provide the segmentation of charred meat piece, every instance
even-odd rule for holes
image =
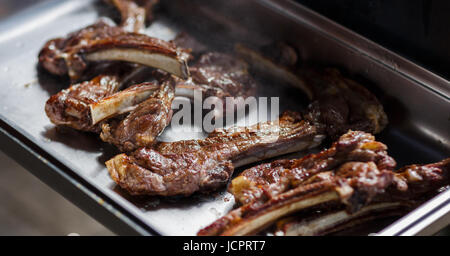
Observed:
[[[145,83],[137,84],[119,92],[113,94],[113,95],[100,99],[97,101],[89,104],[89,113],[90,119],[93,125],[100,123],[100,122],[119,115],[133,111],[139,104],[153,95],[160,87],[158,83],[153,83],[147,82]]]
[[[198,41],[195,37],[192,36],[185,32],[182,32],[178,34],[177,35],[172,41],[177,46],[187,50],[188,51],[196,57],[204,53],[208,50],[207,46]]]
[[[189,71],[186,63],[189,56],[189,54],[178,48],[172,43],[168,42],[141,34],[126,32],[120,28],[111,26],[101,21],[95,24],[70,34],[65,38],[60,38],[52,40],[46,44],[39,54],[39,62],[45,69],[54,74],[59,75],[69,74],[72,79],[78,78],[82,72],[86,69],[89,61],[125,61],[149,66],[161,69],[184,79],[189,78]]]
[[[318,133],[315,128],[308,123],[299,119],[299,115],[294,113],[285,113],[278,121],[267,122],[248,127],[243,127],[224,129],[218,129],[210,134],[206,139],[182,141],[169,143],[159,143],[153,148],[142,148],[129,155],[123,154],[118,155],[106,162],[107,167],[111,177],[122,188],[135,195],[161,195],[165,196],[178,195],[189,195],[197,191],[207,191],[216,189],[227,184],[235,167],[276,156],[313,147],[321,143],[324,136]]]
[[[184,80],[175,77],[176,83],[175,96],[181,96],[193,99],[195,91],[201,92],[202,99],[213,96],[220,100],[225,109],[225,97],[247,97],[254,94],[256,84],[252,77],[248,74],[245,63],[236,59],[229,55],[215,52],[211,52],[203,55],[198,62],[191,67],[192,79]],[[94,124],[108,117],[122,113],[127,109],[131,107],[133,102],[140,103],[134,99],[139,99],[143,96],[148,95],[148,91],[130,91],[126,93],[105,98],[96,103],[90,104],[91,116]],[[154,71],[151,76],[159,82],[168,79],[169,75],[162,71]],[[122,104],[117,104],[119,100]]]
[[[154,19],[154,13],[155,9],[158,5],[160,0],[132,0],[138,5],[145,10],[146,16],[146,21],[148,22],[152,22]]]
[[[304,213],[278,221],[275,233],[277,235],[324,235],[341,231],[369,221],[390,216],[400,216],[405,214],[433,195],[440,188],[449,184],[450,163],[450,159],[448,159],[437,163],[425,165],[413,165],[402,168],[394,174],[394,185],[389,187],[385,193],[377,197],[376,202],[362,208],[354,213],[349,213],[344,210],[340,210],[332,212],[326,212],[317,217],[306,217]]]
[[[332,170],[346,162],[358,161],[373,162],[382,169],[393,169],[396,164],[394,160],[386,154],[387,149],[385,145],[376,141],[372,135],[362,132],[351,131],[345,134],[328,149],[316,154],[309,155],[299,159],[287,160],[280,160],[256,166],[246,170],[233,180],[230,186],[229,190],[235,197],[236,201],[243,205],[251,203],[263,203],[268,200],[297,186],[312,176],[321,172]]]
[[[271,54],[274,59],[259,52],[255,50],[249,48],[241,44],[236,44],[235,49],[236,53],[251,65],[252,70],[264,76],[270,76],[273,80],[285,82],[299,89],[305,93],[310,100],[314,99],[314,93],[310,87],[306,83],[296,72],[295,69],[289,66],[282,64],[287,62],[294,57],[287,58],[285,57],[276,58]],[[284,52],[281,50],[277,52]],[[277,62],[280,61],[281,63]]]
[[[312,169],[315,174],[305,179],[296,180],[300,183],[290,189],[271,197],[267,197],[265,201],[251,202],[236,209],[200,231],[198,235],[245,235],[257,233],[282,218],[298,212],[314,209],[327,210],[339,208],[345,206],[348,213],[355,214],[372,202],[377,203],[383,203],[415,200],[426,194],[435,192],[437,188],[449,183],[450,159],[434,164],[419,166],[411,166],[403,168],[398,172],[392,171],[392,164],[385,164],[393,161],[383,155],[380,159],[367,158],[365,151],[370,150],[379,151],[382,144],[369,140],[362,144],[361,148],[348,152],[348,155],[359,156],[359,159],[348,158],[349,160],[339,164],[331,170],[325,170],[318,173]],[[405,178],[413,169],[415,178]],[[361,132],[350,132],[354,135],[361,134]],[[310,157],[305,157],[304,162]]]
[[[394,180],[394,186],[390,187],[386,195],[387,199],[382,200],[419,200],[428,194],[433,194],[438,189],[449,184],[450,180],[450,158],[436,163],[424,165],[412,165],[401,168],[395,173]]]
[[[352,80],[345,77],[336,69],[329,68],[325,69],[305,68],[299,69],[291,65],[294,61],[296,56],[292,49],[283,45],[279,46],[271,46],[280,48],[277,54],[268,54],[266,56],[259,52],[239,44],[234,48],[238,54],[250,63],[252,69],[259,73],[269,75],[280,81],[284,81],[302,90],[312,101],[308,108],[308,112],[305,118],[311,121],[326,131],[331,138],[336,139],[348,130],[359,130],[376,134],[383,130],[388,122],[387,117],[382,106],[376,97],[363,86]]]
[[[304,213],[282,219],[277,222],[273,234],[279,236],[308,236],[327,235],[346,230],[371,221],[389,217],[400,216],[405,214],[416,206],[415,202],[383,202],[381,203],[375,203],[364,207],[355,213],[349,213],[345,210],[335,210],[330,212],[326,211],[320,214],[308,214]]]
[[[93,125],[90,118],[89,111],[89,105],[96,102],[101,99],[109,96],[115,93],[119,87],[119,80],[117,76],[100,75],[91,80],[74,85],[50,97],[45,106],[46,113],[53,124],[71,127],[78,130],[94,132],[98,132],[100,129],[98,125]]]
[[[121,151],[131,151],[144,146],[150,146],[156,142],[156,138],[165,128],[170,122],[172,115],[171,105],[174,97],[174,79],[169,79],[161,85],[160,89],[147,99],[141,103],[122,120],[119,122],[113,122],[102,124],[102,132],[100,136],[103,141],[116,145]]]
[[[247,72],[246,68],[246,64],[226,54],[212,52],[203,55],[198,62],[190,69],[194,71],[192,79],[186,81],[176,78],[176,86],[175,95],[187,97],[193,99],[195,90],[200,91],[203,99],[213,95],[223,102],[222,105],[225,106],[225,97],[246,97],[252,95],[255,89],[256,84],[252,78]],[[89,105],[88,112],[79,115],[79,119],[83,119],[86,121],[91,121],[91,126],[109,118],[132,111],[140,103],[151,95],[158,87],[158,83],[162,83],[171,77],[165,72],[156,70],[152,72],[152,78],[156,80],[155,84],[147,83],[134,86],[126,90],[118,92],[113,95],[105,95],[88,104]],[[81,90],[94,90],[87,85],[78,89],[78,93],[82,94]],[[127,74],[132,73],[127,70]]]

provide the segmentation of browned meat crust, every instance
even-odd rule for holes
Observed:
[[[246,98],[255,94],[257,85],[255,81],[248,72],[248,66],[246,63],[227,54],[215,52],[207,52],[199,57],[199,59],[194,65],[189,68],[191,76],[191,78],[187,80],[177,79],[177,95],[193,98],[194,90],[201,92],[203,99],[213,96],[222,101],[222,105],[226,110],[226,97],[231,97],[235,98],[240,97]]]
[[[358,161],[373,162],[381,169],[394,169],[396,162],[386,154],[386,145],[376,141],[373,135],[361,132],[349,132],[336,141],[330,148],[319,153],[306,156],[300,159],[288,160],[280,160],[260,165],[246,170],[233,180],[229,190],[235,196],[236,202],[243,204],[255,203],[256,201],[264,202],[297,186],[312,176],[321,172],[332,170],[346,162]]]
[[[192,140],[157,144],[154,149],[143,148],[128,156],[124,154],[119,155],[105,163],[111,176],[116,183],[132,194],[161,195],[189,195],[197,191],[205,191],[212,190],[225,185],[229,180],[234,167],[279,155],[315,146],[320,143],[323,138],[308,122],[300,121],[297,113],[285,113],[278,122],[269,122],[247,127],[224,129],[219,129],[212,133],[205,140]]]
[[[146,10],[138,5],[135,1],[127,0],[105,0],[105,2],[114,5],[120,13],[121,19],[120,27],[129,32],[133,32],[137,33],[141,31],[145,26]]]
[[[110,26],[104,22],[100,21],[95,24],[70,34],[65,38],[59,38],[49,41],[39,53],[39,62],[45,69],[54,74],[59,75],[63,75],[68,73],[71,78],[77,78],[87,67],[87,59],[92,60],[118,60],[131,61],[146,65],[156,66],[183,78],[187,78],[189,75],[186,62],[188,58],[188,54],[171,43],[141,34],[126,32],[120,28]],[[88,55],[91,53],[97,53],[94,55]]]
[[[142,8],[145,10],[146,17],[146,21],[148,22],[152,22],[154,19],[154,13],[155,9],[158,5],[160,0],[132,0],[136,3]]]
[[[192,79],[195,83],[203,87],[206,91],[206,96],[216,96],[220,98],[229,97],[246,97],[254,94],[256,88],[256,84],[252,77],[248,74],[248,64],[227,54],[213,52],[209,52],[201,56],[196,64],[190,68]]]
[[[401,216],[408,212],[435,194],[437,190],[449,184],[450,182],[450,158],[440,162],[426,165],[412,165],[404,167],[395,172],[393,183],[383,194],[379,195],[374,199],[375,203],[369,205],[362,208],[353,214],[343,210],[339,211],[326,212],[318,216],[314,213],[314,217],[308,216],[304,213],[278,221],[275,233],[278,235],[324,235],[344,230],[369,221],[389,216]]]
[[[371,221],[389,217],[400,216],[405,214],[416,206],[415,202],[389,202],[385,203],[375,203],[364,207],[355,213],[349,213],[344,210],[334,210],[317,213],[307,212],[294,215],[277,221],[273,234],[279,236],[312,236],[333,234],[334,233],[347,230],[360,225]]]
[[[329,205],[346,205],[348,213],[355,213],[371,202],[391,202],[415,200],[425,194],[432,193],[438,188],[449,183],[450,159],[433,164],[421,166],[415,165],[403,168],[398,173],[391,170],[394,162],[383,152],[381,158],[377,157],[386,147],[382,144],[369,139],[353,150],[348,152],[348,160],[342,162],[330,169],[317,173],[317,169],[312,168],[313,175],[305,179],[293,179],[299,183],[284,192],[265,199],[248,203],[234,210],[207,227],[199,231],[198,235],[244,235],[253,234],[272,224],[277,220],[294,213],[311,209],[318,209],[322,206],[329,210]],[[234,189],[242,196],[242,190],[250,191],[244,186],[239,189]],[[351,132],[347,136],[351,134],[366,137],[362,132]],[[303,161],[308,161],[312,156],[303,158]],[[367,154],[367,151],[374,151],[375,154]],[[413,170],[414,179],[410,175]],[[241,176],[235,179],[242,179]]]
[[[150,146],[156,142],[156,138],[165,128],[170,122],[172,115],[171,105],[174,97],[174,79],[169,79],[162,84],[160,89],[154,93],[151,97],[141,103],[122,120],[119,122],[113,122],[102,124],[102,132],[100,136],[103,141],[116,145],[121,151],[131,151],[143,146]]]
[[[71,127],[78,130],[94,132],[98,132],[101,128],[97,125],[92,125],[89,113],[89,105],[115,93],[119,86],[119,82],[117,76],[100,75],[91,80],[74,85],[50,97],[45,106],[45,111],[51,122],[57,125],[61,125]]]

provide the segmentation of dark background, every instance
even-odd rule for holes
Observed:
[[[401,55],[435,72],[449,80],[450,76],[450,1],[446,0],[295,0],[305,5],[327,17]]]

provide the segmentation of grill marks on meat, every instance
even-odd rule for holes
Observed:
[[[47,115],[52,123],[56,125],[70,127],[77,130],[97,133],[101,131],[101,123],[109,118],[128,112],[134,109],[136,105],[149,97],[159,88],[156,84],[146,83],[133,86],[121,91],[117,92],[120,86],[120,82],[117,76],[105,75],[100,75],[91,80],[74,85],[50,97],[46,103],[45,110]]]
[[[255,50],[249,48],[241,44],[235,44],[235,52],[250,64],[252,69],[260,74],[265,76],[270,75],[274,80],[281,81],[285,82],[299,89],[305,93],[310,100],[314,99],[314,92],[298,74],[290,66],[284,65],[287,63],[292,62],[293,57],[289,58],[283,57],[278,58],[273,56],[272,57],[277,59],[266,56]],[[282,53],[278,54],[275,56],[283,55]],[[280,52],[284,52],[282,49]],[[284,64],[280,64],[279,61]]]
[[[200,56],[198,61],[190,68],[191,79],[185,81],[179,80],[177,84],[177,94],[183,95],[192,98],[194,90],[198,90],[202,92],[204,98],[214,96],[225,102],[225,97],[243,97],[245,98],[254,94],[256,89],[256,83],[248,72],[248,64],[227,54],[215,52],[209,52]]]
[[[156,138],[165,128],[170,122],[172,115],[171,105],[174,98],[174,79],[169,79],[162,84],[160,89],[157,91],[150,97],[141,103],[122,120],[120,122],[116,121],[112,121],[102,125],[102,132],[100,136],[103,141],[116,145],[121,151],[131,151],[144,146],[150,146],[156,142]]]
[[[188,54],[171,43],[141,34],[126,32],[120,28],[111,26],[101,21],[71,34],[65,38],[60,38],[52,40],[46,44],[39,54],[39,63],[47,70],[51,73],[58,75],[63,75],[68,73],[72,79],[76,79],[87,67],[87,61],[126,61],[149,66],[161,69],[184,79],[189,78],[189,73],[187,65]]]
[[[104,1],[115,6],[120,13],[121,19],[120,27],[124,29],[125,31],[138,33],[142,31],[145,26],[146,10],[133,1],[129,0],[106,0]]]
[[[393,172],[394,164],[393,159],[386,155],[384,145],[371,139],[369,135],[362,132],[350,132],[339,139],[343,144],[344,153],[347,146],[358,145],[354,150],[347,151],[345,160],[332,167],[332,165],[322,170],[312,167],[312,175],[307,175],[303,178],[295,178],[290,180],[299,183],[280,193],[275,185],[274,196],[261,197],[252,182],[258,182],[268,190],[268,184],[278,184],[269,177],[265,177],[256,171],[256,178],[248,171],[236,179],[240,180],[231,191],[237,191],[237,201],[248,203],[234,210],[207,227],[199,231],[198,235],[245,235],[257,233],[281,218],[288,216],[294,213],[314,209],[329,210],[333,206],[345,206],[349,214],[357,213],[371,202],[381,203],[411,201],[427,194],[435,192],[437,188],[449,183],[448,175],[450,168],[450,158],[438,163],[421,166],[415,165],[403,168],[397,172]],[[301,167],[303,161],[315,158],[324,152],[298,160]],[[408,175],[413,169],[415,178],[403,178]],[[321,160],[319,156],[316,167],[321,165]],[[345,142],[349,136],[356,139]],[[262,173],[270,174],[270,170],[268,169]],[[248,200],[256,197],[259,200]],[[291,172],[289,169],[282,172]],[[367,138],[361,140],[357,138]]]
[[[367,133],[351,131],[345,134],[328,149],[316,154],[305,156],[304,158],[291,160],[280,160],[260,165],[246,170],[233,180],[230,186],[229,190],[235,197],[236,201],[242,204],[257,203],[262,203],[297,186],[312,176],[321,172],[332,170],[346,162],[358,161],[373,162],[382,169],[391,169],[395,167],[395,161],[387,155],[386,147],[383,143],[377,142],[373,136]]]
[[[270,57],[264,56],[259,52],[239,44],[234,48],[238,54],[251,64],[252,69],[258,72],[271,76],[280,81],[284,81],[302,90],[313,101],[309,106],[305,118],[309,120],[322,129],[324,129],[332,139],[336,139],[350,129],[355,130],[359,130],[376,134],[383,130],[388,122],[387,116],[384,111],[383,107],[375,96],[363,86],[352,80],[345,77],[336,69],[328,68],[324,69],[304,68],[298,69],[292,66],[296,58],[295,52],[288,47],[282,45],[277,48],[281,49]]]
[[[121,154],[106,162],[107,167],[111,177],[118,185],[132,194],[159,195],[167,196],[176,195],[189,195],[197,191],[207,191],[216,189],[227,184],[235,167],[256,161],[316,146],[323,139],[322,135],[318,134],[315,128],[304,121],[300,121],[297,114],[291,113],[286,113],[276,122],[269,122],[247,127],[224,129],[219,129],[210,134],[206,139],[181,141],[169,143],[159,143],[153,148],[142,148],[129,155]]]
[[[74,85],[50,97],[45,106],[45,111],[51,122],[57,125],[67,126],[79,130],[93,132],[99,132],[99,125],[92,124],[89,112],[89,105],[115,93],[118,89],[119,85],[119,80],[116,76],[100,75],[91,80]]]

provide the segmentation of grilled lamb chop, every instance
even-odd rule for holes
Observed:
[[[100,122],[117,115],[131,111],[133,107],[147,98],[155,91],[159,88],[159,81],[132,86],[122,91],[119,91],[124,85],[129,78],[135,68],[134,66],[121,64],[104,65],[96,71],[104,75],[99,75],[88,81],[77,83],[64,90],[50,97],[45,106],[46,113],[52,123],[62,126],[67,126],[78,130],[92,132],[99,132],[101,127]],[[114,108],[105,104],[99,104],[106,99],[108,103],[114,105]],[[120,111],[111,112],[110,109],[120,109]]]
[[[78,78],[82,72],[86,69],[89,61],[126,61],[149,66],[161,69],[184,79],[189,78],[189,73],[187,65],[188,53],[178,48],[172,43],[168,42],[141,34],[126,32],[119,27],[111,26],[101,20],[95,24],[70,34],[65,38],[59,38],[51,40],[43,47],[39,54],[39,63],[48,71],[56,75],[63,75],[68,74],[73,79]]]
[[[129,155],[123,154],[118,155],[106,162],[110,175],[115,182],[132,194],[159,195],[167,196],[176,195],[189,195],[197,191],[207,191],[216,189],[225,185],[229,180],[234,168],[260,160],[317,146],[324,137],[312,126],[307,122],[300,120],[298,114],[287,112],[276,122],[267,122],[248,127],[241,127],[225,129],[217,129],[204,140],[191,140],[167,143],[159,143],[153,148],[142,148]]]
[[[305,156],[304,158],[291,160],[280,160],[256,166],[246,170],[233,180],[230,186],[229,190],[235,197],[236,201],[243,205],[253,203],[259,204],[264,203],[274,197],[296,187],[307,179],[316,174],[334,169],[344,163],[355,161],[374,162],[379,168],[390,170],[394,168],[396,164],[394,160],[386,154],[386,145],[376,141],[372,135],[362,132],[349,132],[345,134],[328,149],[316,154]]]
[[[229,55],[215,52],[209,52],[201,56],[198,62],[193,65],[190,69],[192,76],[190,79],[186,80],[175,78],[176,82],[175,96],[181,96],[193,99],[195,90],[202,93],[202,99],[213,96],[222,101],[222,104],[226,109],[225,102],[226,97],[247,97],[253,94],[256,88],[256,84],[252,77],[247,73],[247,65],[243,62],[236,59]],[[109,117],[122,113],[132,106],[129,104],[117,104],[118,97],[108,97],[90,105],[90,115],[94,124]],[[122,102],[129,103],[133,103],[128,98],[141,98],[141,94],[147,95],[148,91],[134,91],[134,93],[123,94]],[[168,76],[162,72],[153,72],[154,77],[159,81],[164,81]]]
[[[384,129],[388,122],[387,117],[382,106],[376,97],[364,87],[356,82],[343,76],[337,69],[328,68],[322,70],[307,68],[298,72],[314,92],[314,96],[315,100],[309,105],[305,118],[309,120],[314,124],[322,127],[332,139],[336,139],[350,129],[363,131],[375,134],[380,132]]]
[[[284,55],[291,56],[293,50],[286,46],[282,46],[280,52],[274,56],[268,57],[259,52],[242,45],[238,44],[235,49],[239,56],[243,57],[250,64],[252,69],[264,74],[269,75],[280,81],[284,81],[295,86],[303,91],[313,101],[308,107],[305,118],[324,130],[333,139],[337,139],[341,135],[350,129],[365,131],[375,134],[380,132],[387,125],[388,120],[382,106],[376,97],[363,86],[354,81],[343,76],[337,69],[329,68],[324,69],[308,68],[303,68],[299,69],[290,65],[294,62],[295,57],[283,57]]]
[[[369,132],[379,132],[386,125],[386,116],[382,107],[373,95],[363,88],[358,85],[354,85],[352,81],[348,81],[332,70],[325,70],[320,81],[315,81],[317,71],[308,77],[314,85],[316,91],[327,90],[318,96],[318,100],[310,106],[303,119],[307,125],[303,126],[304,131],[299,129],[297,130],[300,135],[307,132],[312,129],[317,134],[333,137],[343,131],[344,127],[365,130]],[[137,192],[133,190],[135,181],[145,187],[145,182],[152,182],[152,181],[139,178],[136,174],[125,174],[126,167],[120,167],[121,171],[114,170],[114,164],[110,159],[108,167],[113,178],[119,185],[127,189],[133,194],[146,193],[141,191]],[[164,190],[160,195],[173,195],[177,193],[188,195],[193,192],[189,186],[187,192],[180,190],[175,190],[168,193]],[[150,170],[154,167],[149,164],[138,168],[133,168],[133,172],[145,172],[146,168]],[[129,158],[125,155],[120,155],[115,158],[118,166],[122,163],[125,163],[121,159]],[[214,170],[218,166],[212,165],[206,171],[203,166],[203,172],[208,173]],[[133,167],[133,158],[124,165]],[[152,191],[153,187],[150,187],[148,194],[159,194]],[[348,93],[351,87],[353,90],[350,96],[342,95]],[[337,118],[336,120],[329,118],[333,112]],[[207,188],[195,185],[196,189],[204,190]],[[337,107],[330,104],[337,101],[340,105]],[[153,163],[160,168],[164,168],[164,165]],[[188,172],[184,172],[183,179],[187,181],[186,177]],[[171,167],[168,167],[167,172],[172,174]],[[183,145],[180,153],[184,153],[185,148]],[[225,180],[221,179],[220,184],[226,184]],[[244,157],[248,164],[256,161],[249,161]],[[194,78],[197,72],[192,72]],[[265,157],[259,160],[268,158],[267,154]],[[302,150],[300,146],[297,151]],[[137,180],[132,181],[133,177]],[[323,106],[328,106],[328,108],[322,107]],[[225,175],[222,177],[229,177]]]
[[[379,203],[375,203],[364,207],[355,213],[349,213],[345,210],[337,210],[329,212],[325,212],[320,214],[303,213],[282,219],[277,222],[273,234],[279,236],[310,236],[327,235],[346,230],[371,221],[389,217],[393,217],[402,216],[418,205],[414,202],[384,202]]]
[[[174,79],[169,79],[160,86],[162,87],[150,97],[141,103],[122,120],[114,122],[106,123],[102,124],[102,132],[100,136],[103,141],[116,145],[121,151],[131,151],[143,146],[150,146],[156,142],[155,139],[165,128],[170,122],[172,115],[171,105],[174,97]]]
[[[250,174],[255,170],[244,172],[233,184],[231,191],[236,193],[237,201],[248,203],[232,211],[204,229],[200,230],[199,235],[244,235],[253,234],[272,224],[279,219],[297,212],[309,210],[327,210],[346,206],[347,212],[351,214],[357,213],[370,203],[409,202],[416,200],[425,195],[434,192],[439,188],[449,183],[450,158],[438,163],[420,166],[415,165],[402,168],[398,172],[394,172],[395,162],[385,152],[386,146],[376,141],[369,135],[362,132],[349,132],[333,145],[334,149],[311,155],[292,162],[291,169],[279,170],[277,175],[271,176],[271,170],[261,166],[255,177]],[[331,158],[346,160],[333,162],[333,159],[323,159],[324,154]],[[261,192],[255,183],[261,184],[265,189]],[[287,183],[289,187],[284,187],[280,190],[278,185]],[[271,183],[275,191],[268,191]],[[278,180],[288,180],[281,183]]]
[[[235,49],[236,53],[240,56],[251,65],[251,68],[260,74],[265,76],[269,75],[275,80],[280,81],[284,81],[293,86],[299,89],[305,93],[311,101],[314,97],[314,93],[310,87],[306,83],[290,66],[284,65],[285,63],[293,64],[292,61],[287,60],[285,61],[276,58],[265,56],[261,53],[255,50],[249,48],[241,44],[236,44]]]
[[[57,125],[61,125],[71,127],[78,130],[95,132],[99,132],[99,127],[95,125],[92,125],[89,114],[89,104],[96,102],[100,99],[107,97],[113,94],[118,90],[120,82],[117,76],[100,75],[91,80],[74,85],[50,97],[45,106],[45,111],[51,122]]]
[[[177,34],[177,36],[171,41],[177,46],[187,50],[188,51],[197,58],[200,54],[206,53],[208,49],[207,46],[198,41],[196,38],[185,32],[182,32]]]

